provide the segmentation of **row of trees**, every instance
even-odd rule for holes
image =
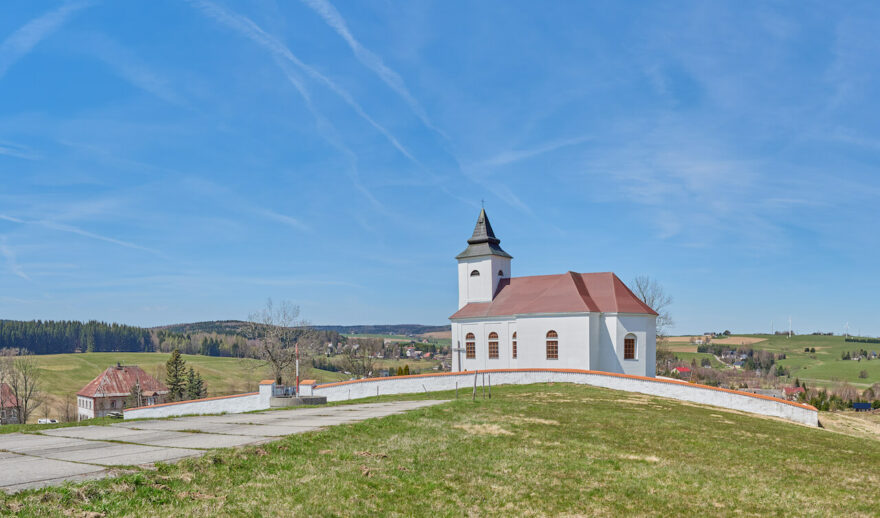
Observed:
[[[93,321],[86,322],[68,321],[25,321],[0,320],[0,349],[25,349],[35,354],[55,354],[79,352],[110,351],[142,352],[154,350],[154,344],[149,330],[137,327]]]

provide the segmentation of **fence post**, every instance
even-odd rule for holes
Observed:
[[[488,396],[490,400],[491,398],[491,374],[489,374],[488,379],[489,377],[488,384]]]
[[[478,371],[475,371],[474,376],[474,382],[472,399],[475,401],[477,389],[477,381]]]
[[[455,385],[456,399],[458,399],[458,381],[456,381]]]
[[[483,373],[482,378],[482,396],[484,400],[486,397],[486,375],[487,374]]]

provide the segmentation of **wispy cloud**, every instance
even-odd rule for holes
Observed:
[[[210,197],[220,201],[224,207],[231,208],[240,212],[252,214],[265,219],[277,222],[298,230],[307,232],[312,230],[311,226],[299,219],[264,207],[260,207],[243,199],[241,195],[233,192],[225,187],[204,178],[191,177],[183,180],[183,184],[188,188],[197,192],[200,197]]]
[[[474,165],[480,167],[496,167],[510,164],[535,157],[564,148],[574,146],[585,142],[591,140],[592,136],[581,136],[572,138],[549,142],[530,149],[516,150],[511,150],[500,153],[488,159],[478,162]]]
[[[4,155],[23,159],[34,160],[39,158],[36,154],[32,152],[25,147],[7,142],[0,141],[0,155]]]
[[[7,37],[0,46],[0,78],[4,75],[13,64],[33,49],[38,43],[61,27],[74,13],[90,5],[88,2],[66,3],[58,8],[30,21]]]
[[[69,224],[62,223],[52,220],[45,219],[31,220],[25,220],[1,214],[0,219],[16,223],[30,225],[35,225],[54,230],[73,234],[88,238],[118,245],[124,247],[149,252],[158,255],[163,255],[160,251],[133,243],[94,233]]]
[[[169,81],[162,77],[128,49],[106,36],[101,34],[92,32],[82,37],[81,41],[84,49],[111,67],[117,75],[134,86],[159,98],[169,103],[182,106],[186,104],[185,100],[171,87]]]
[[[302,61],[281,41],[266,32],[248,17],[235,13],[213,3],[203,0],[191,0],[191,3],[197,6],[208,16],[245,36],[269,51],[275,56],[292,64],[313,79],[319,82],[332,91],[354,110],[359,116],[385,137],[390,144],[413,163],[424,169],[423,165],[419,161],[390,131],[371,117],[353,97],[350,93],[316,70]]]
[[[381,57],[363,46],[352,34],[345,20],[335,7],[328,0],[303,0],[303,2],[321,16],[325,21],[349,46],[357,59],[365,66],[377,74],[382,81],[402,97],[407,104],[421,121],[428,127],[446,138],[445,134],[431,122],[424,109],[411,93],[407,87],[402,77],[395,71],[386,65]]]
[[[12,273],[17,276],[27,280],[31,280],[29,276],[26,274],[18,263],[16,255],[13,249],[8,246],[6,237],[4,235],[0,241],[0,254],[6,259],[7,266]]]

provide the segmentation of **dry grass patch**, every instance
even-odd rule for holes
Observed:
[[[472,435],[487,435],[492,436],[513,435],[513,433],[495,424],[462,424],[458,425],[455,425],[454,428],[463,430]]]

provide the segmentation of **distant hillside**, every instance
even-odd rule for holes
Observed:
[[[185,334],[202,333],[211,333],[233,335],[245,335],[244,329],[248,323],[243,321],[233,320],[224,320],[222,321],[210,321],[190,323],[183,323],[154,327],[153,330],[163,330],[175,333]]]
[[[445,332],[451,329],[451,325],[432,326],[416,324],[378,324],[376,325],[319,325],[311,326],[316,330],[336,332],[340,334],[366,334],[389,335],[417,335],[425,333]],[[181,334],[210,333],[247,336],[247,322],[235,320],[224,320],[222,321],[212,321],[175,324],[155,327],[154,330],[162,330]]]
[[[365,334],[388,335],[401,335],[406,336],[426,333],[450,331],[451,325],[432,326],[413,324],[398,324],[396,325],[356,325],[350,326],[328,325],[319,325],[314,327],[320,330],[335,331],[341,334]]]

